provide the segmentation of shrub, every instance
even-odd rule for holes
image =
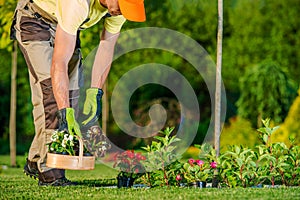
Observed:
[[[252,128],[251,124],[248,120],[238,117],[234,117],[229,120],[229,125],[225,125],[222,131],[220,139],[220,142],[222,149],[226,149],[227,146],[236,145],[241,145],[250,147],[254,147],[259,141],[257,135],[257,134],[254,128]]]
[[[166,128],[164,131],[160,131],[161,136],[155,136],[156,141],[152,141],[151,145],[142,148],[147,151],[147,158],[144,163],[146,171],[146,175],[142,177],[145,183],[152,187],[157,186],[163,186],[176,185],[177,181],[175,180],[179,170],[181,169],[182,165],[178,160],[178,155],[175,154],[176,147],[175,143],[181,140],[175,136],[170,136],[174,129],[174,127],[170,128]]]
[[[289,141],[289,137],[295,137],[298,135],[300,135],[300,124],[298,123],[300,120],[300,90],[298,90],[298,95],[291,106],[289,110],[288,114],[283,123],[280,127],[273,135],[272,139],[275,141],[288,143]],[[300,145],[300,137],[297,137],[295,141],[296,144]]]

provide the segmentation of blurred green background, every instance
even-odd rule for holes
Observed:
[[[221,136],[221,146],[224,147],[229,144],[242,144],[253,146],[258,140],[256,128],[261,126],[260,119],[270,117],[275,125],[282,126],[274,135],[273,141],[288,141],[288,136],[297,136],[296,141],[300,143],[299,133],[300,129],[300,98],[298,93],[300,72],[300,53],[299,49],[300,43],[300,7],[299,0],[225,0],[224,5],[223,58],[222,77],[226,89],[227,105],[226,119]],[[157,27],[166,28],[177,31],[190,37],[196,41],[207,51],[214,61],[216,61],[217,9],[217,1],[197,0],[145,0],[147,19],[146,23],[139,23],[125,22],[122,31],[143,27]],[[146,63],[160,63],[173,67],[186,77],[197,95],[201,112],[201,120],[194,143],[201,143],[205,135],[210,122],[211,112],[210,98],[204,81],[190,63],[176,55],[161,50],[145,49],[126,54],[114,62],[108,80],[108,97],[110,97],[116,83],[121,76],[135,66]],[[0,109],[0,120],[2,124],[0,128],[0,154],[9,154],[9,129],[11,74],[11,68],[13,43],[9,39],[9,29],[16,2],[15,0],[0,0]],[[17,64],[17,122],[16,126],[17,138],[17,154],[24,155],[28,150],[34,135],[34,129],[32,120],[30,92],[27,67],[22,55],[19,50]],[[149,121],[148,110],[152,103],[159,101],[168,109],[168,120],[165,126],[178,126],[180,119],[176,98],[171,92],[162,86],[149,84],[140,88],[132,95],[130,106],[131,117],[139,124],[145,124]],[[110,114],[107,124],[107,135],[117,145],[124,148],[136,148],[150,141],[142,139],[130,137],[122,132],[116,124]],[[97,45],[99,40],[99,33],[102,29],[102,23],[82,32],[82,51],[85,58]]]

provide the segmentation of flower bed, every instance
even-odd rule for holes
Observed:
[[[269,127],[269,119],[263,120],[264,128],[257,129],[263,142],[252,149],[247,147],[234,145],[224,152],[223,150],[217,158],[215,149],[209,144],[197,145],[194,146],[200,150],[199,159],[181,160],[179,156],[175,153],[176,147],[176,143],[180,140],[171,134],[174,128],[168,128],[161,132],[162,136],[155,136],[156,140],[146,147],[142,147],[146,151],[144,159],[139,159],[138,162],[132,162],[128,163],[128,159],[116,159],[116,166],[122,171],[128,173],[133,174],[137,177],[136,182],[144,184],[150,187],[163,186],[181,186],[204,187],[207,182],[211,182],[213,187],[259,187],[266,185],[273,187],[276,185],[293,186],[300,186],[300,146],[294,144],[294,139],[290,138],[290,147],[283,143],[271,143],[270,138],[272,134],[278,127]],[[142,156],[142,154],[136,154],[131,150],[132,158],[137,155]],[[124,170],[124,166],[132,170],[128,171]],[[140,170],[134,170],[137,165]],[[127,151],[126,156],[130,158]]]

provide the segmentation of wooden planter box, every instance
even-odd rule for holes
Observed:
[[[95,161],[95,156],[83,156],[83,142],[81,138],[77,137],[79,141],[79,156],[61,155],[63,154],[47,153],[47,155],[46,166],[52,168],[64,169],[75,170],[92,170],[94,169]]]

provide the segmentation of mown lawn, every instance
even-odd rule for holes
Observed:
[[[144,188],[120,189],[109,187],[106,185],[115,185],[116,171],[105,166],[98,164],[94,171],[67,171],[67,177],[74,181],[78,181],[80,185],[68,187],[39,187],[36,180],[31,179],[24,175],[22,169],[25,157],[18,157],[18,164],[20,168],[5,167],[9,165],[9,156],[0,156],[0,164],[1,168],[4,168],[0,174],[0,199],[109,199],[140,199],[155,200],[166,199],[170,200],[185,199],[228,199],[232,200],[239,199],[295,199],[300,199],[300,187],[286,188],[241,188],[233,189],[223,188],[219,189],[213,188],[208,188],[204,189],[167,187],[155,188],[148,189]]]

